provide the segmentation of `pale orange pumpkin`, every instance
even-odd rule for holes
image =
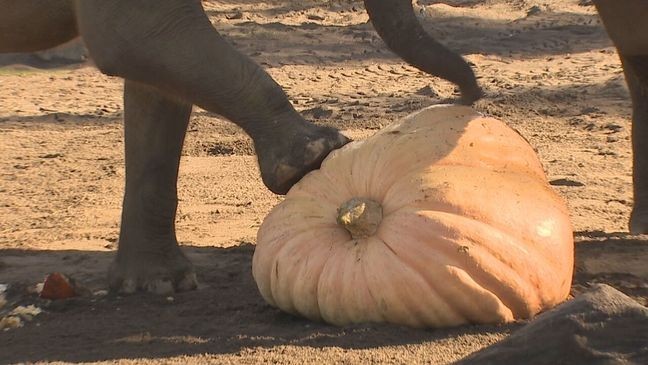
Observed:
[[[534,150],[520,135],[500,121],[482,116],[467,106],[437,106],[424,109],[362,141],[354,142],[330,154],[319,169],[307,175],[289,191],[284,201],[273,209],[260,228],[253,260],[253,274],[261,294],[270,304],[288,312],[338,325],[365,322],[387,322],[419,327],[438,327],[472,323],[500,323],[530,317],[563,301],[569,293],[573,267],[573,236],[567,208],[561,198],[550,187]]]

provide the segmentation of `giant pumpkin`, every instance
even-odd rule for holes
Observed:
[[[319,169],[310,173],[291,189],[284,200],[270,212],[260,228],[253,260],[253,274],[261,294],[270,304],[288,312],[338,325],[365,322],[387,322],[417,327],[439,327],[473,323],[498,323],[527,318],[564,300],[569,293],[573,266],[573,246],[572,229],[565,204],[550,187],[534,150],[520,135],[500,121],[482,116],[467,106],[437,106],[427,108],[385,128],[367,140],[354,142],[330,154]]]

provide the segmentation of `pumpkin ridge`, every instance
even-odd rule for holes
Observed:
[[[497,250],[486,243],[494,240],[486,239],[482,242],[473,240],[471,236],[459,234],[458,238],[468,240],[476,244],[470,250],[474,248],[494,258],[494,263],[504,268],[510,273],[515,273],[513,282],[521,285],[515,285],[516,288],[532,287],[537,288],[542,279],[539,274],[525,277],[518,274],[524,267],[541,261],[539,266],[553,269],[554,265],[552,265],[547,256],[538,250],[532,251],[523,250],[523,253],[510,254],[511,249],[519,249],[517,242],[523,242],[523,240],[481,221],[460,215],[437,211],[419,211],[412,209],[408,211],[402,211],[399,215],[415,215],[425,220],[427,224],[437,224],[446,226],[442,221],[436,221],[444,216],[450,216],[459,221],[465,222],[461,226],[461,230],[468,229],[475,235],[484,236],[488,232],[492,236],[500,235],[507,238],[500,241],[506,241],[505,246]],[[437,233],[434,237],[434,248],[442,252],[452,265],[470,273],[469,276],[484,289],[494,292],[507,308],[511,309],[518,308],[515,312],[517,317],[519,313],[519,305],[512,304],[511,299],[519,304],[520,298],[531,295],[535,298],[530,300],[536,308],[541,303],[546,302],[548,298],[539,298],[537,291],[520,291],[506,289],[511,283],[502,285],[502,280],[492,275],[491,271],[473,259],[480,255],[470,256],[470,266],[452,259],[447,255],[464,250],[462,246],[451,236],[442,233],[442,229],[433,229]],[[516,261],[504,260],[509,257],[524,257],[523,262],[515,267],[511,265]],[[492,282],[486,284],[487,280],[480,280],[482,274],[492,278]],[[458,228],[446,228],[458,233]],[[399,216],[395,215],[391,218],[399,221]],[[425,214],[425,212],[434,213],[434,217]],[[391,220],[385,224],[396,225]],[[420,242],[425,242],[424,238],[416,240]],[[507,277],[512,278],[507,273],[501,273]],[[459,223],[455,220],[450,227]],[[482,259],[482,264],[489,261]],[[524,309],[524,313],[528,313],[528,309]],[[504,253],[498,256],[496,252]],[[439,244],[443,242],[443,247]]]
[[[347,317],[345,323],[351,323],[359,318],[363,318],[363,321],[385,321],[386,318],[378,311],[369,310],[370,306],[375,306],[377,302],[374,298],[367,281],[367,277],[364,273],[364,262],[371,262],[367,259],[368,253],[372,246],[377,245],[376,238],[370,237],[357,243],[350,251],[354,251],[356,257],[351,257],[350,252],[343,253],[347,262],[345,273],[351,273],[352,275],[343,276],[342,279],[345,283],[340,291],[340,295],[347,298],[353,298],[345,302],[350,303],[346,307],[345,313]],[[365,295],[361,295],[363,291]]]
[[[345,311],[334,318],[329,315],[328,307],[324,301],[330,301],[330,298],[340,299],[340,297],[327,295],[325,288],[330,289],[330,285],[325,285],[327,284],[326,280],[330,280],[330,275],[335,275],[338,277],[341,275],[340,270],[336,270],[336,267],[330,267],[333,266],[338,265],[338,261],[334,259],[336,255],[343,255],[346,253],[341,247],[351,244],[354,240],[347,240],[339,244],[334,244],[329,255],[328,254],[317,279],[316,290],[317,295],[316,299],[320,316],[325,321],[339,325],[345,325],[352,322],[348,317],[348,313]],[[372,298],[373,301],[373,297],[368,286],[367,285],[367,290]]]
[[[397,209],[393,208],[390,203],[385,203],[385,217],[403,210],[417,209],[423,211],[436,211],[454,215],[461,217],[469,218],[478,223],[487,218],[487,225],[497,229],[497,230],[510,236],[521,242],[530,239],[522,232],[516,231],[514,226],[494,219],[496,213],[477,207],[468,211],[458,203],[454,203],[446,201],[431,201],[424,200],[411,199],[402,201]],[[553,200],[550,208],[567,216],[569,215],[563,204],[556,204],[558,196],[552,188],[540,183],[532,176],[526,174],[513,172],[501,172],[483,168],[482,170],[495,177],[504,181],[509,181],[520,177],[524,183],[534,184],[534,189],[540,189],[540,192],[546,193],[548,197],[547,201]],[[534,237],[530,238],[535,244],[530,246],[534,255],[538,254],[537,250],[540,242],[537,238]],[[391,196],[388,195],[385,200],[390,201]],[[431,207],[425,203],[431,203],[435,207]],[[431,168],[428,172],[436,169]],[[462,166],[455,166],[461,169]],[[472,171],[475,168],[469,167]]]
[[[312,320],[322,320],[321,310],[318,299],[318,283],[326,264],[332,255],[326,255],[326,260],[320,265],[318,270],[312,274],[317,280],[314,284],[310,283],[314,290],[314,294],[308,295],[311,303],[316,308],[306,308],[308,312],[316,313],[316,316],[310,315],[300,306],[295,305],[296,312]],[[312,271],[312,265],[309,265],[310,257],[313,253],[308,245],[301,245],[309,249],[305,261],[301,266],[297,273],[297,277],[305,280],[307,272],[311,269]],[[298,280],[292,285],[291,296],[299,298],[297,286],[299,284],[303,284],[303,280]],[[327,251],[329,254],[335,244],[332,240]]]
[[[330,210],[334,211],[337,206],[332,204],[323,204],[315,198],[311,198],[306,196],[299,196],[294,198],[286,199],[272,209],[268,216],[272,218],[263,221],[257,236],[261,236],[265,235],[266,230],[277,231],[276,228],[269,228],[278,225],[282,228],[278,231],[287,231],[281,234],[293,236],[297,234],[317,228],[326,229],[339,228],[334,220],[329,220],[326,216],[326,211]],[[301,209],[304,204],[316,202],[315,206],[310,206],[309,209]],[[269,240],[274,241],[278,240],[279,235],[275,233],[271,235]],[[314,215],[305,211],[310,210],[321,212],[321,215]],[[294,209],[297,205],[300,209]],[[295,222],[300,222],[296,226]],[[284,222],[290,222],[288,225]],[[280,224],[275,222],[283,222]]]
[[[491,222],[486,223],[482,222],[479,216],[475,214],[465,213],[458,213],[456,212],[456,207],[451,204],[445,203],[444,207],[452,207],[455,211],[438,209],[417,209],[418,207],[409,208],[418,212],[429,212],[449,215],[461,220],[469,221],[474,224],[492,228],[504,236],[510,237],[512,241],[525,241],[524,237],[515,234]],[[530,250],[526,247],[525,255],[537,256],[541,253],[537,250],[533,251],[535,247]],[[403,211],[407,211],[408,207],[404,207]]]
[[[391,176],[391,181],[385,182],[386,176],[391,174],[385,172],[391,170],[386,161],[382,161],[381,157],[374,166],[374,168],[371,174],[371,181],[381,181],[381,185],[382,194],[379,195],[382,201],[387,196],[389,192],[403,177],[415,174],[431,164],[440,161],[441,159],[432,160],[432,158],[411,162],[407,167],[398,166],[402,169],[407,169],[397,176]],[[387,150],[380,152],[386,153]]]
[[[536,239],[526,237],[523,232],[513,232],[510,227],[505,224],[495,221],[490,221],[487,223],[482,222],[483,217],[479,217],[478,212],[463,212],[460,214],[451,211],[435,210],[421,209],[421,211],[429,211],[450,214],[456,217],[468,219],[475,224],[478,224],[490,227],[496,230],[501,234],[510,237],[514,240],[519,242],[523,242],[527,240],[530,240],[536,244],[532,245],[525,245],[526,255],[534,257],[545,257],[542,254],[541,247],[545,246]]]
[[[396,185],[403,180],[412,179],[413,176],[417,176],[425,173],[429,173],[436,170],[451,169],[465,168],[473,170],[477,170],[474,174],[480,173],[480,171],[497,174],[501,179],[509,179],[513,177],[519,177],[531,180],[533,179],[538,180],[535,175],[531,175],[525,172],[505,170],[507,171],[493,169],[489,167],[462,163],[454,163],[451,161],[440,161],[435,163],[432,167],[423,168],[420,170],[412,171],[408,174],[404,174],[399,178],[394,181],[386,191],[383,201],[388,201],[390,197],[394,195],[393,189],[400,188]],[[383,208],[384,216],[391,214],[415,202],[414,200],[408,200],[402,202],[396,207]],[[538,184],[540,188],[544,188],[545,191],[552,195],[556,194],[552,188],[546,187],[542,184]],[[546,177],[543,177],[543,182],[547,182]],[[383,204],[384,206],[389,204]]]
[[[288,199],[308,199],[317,201],[323,204],[335,207],[339,206],[338,196],[350,195],[352,193],[343,189],[343,186],[336,180],[332,179],[327,172],[326,168],[323,167],[318,170],[312,171],[295,184],[286,195],[286,198],[280,205]]]
[[[471,276],[476,283],[482,287],[494,293],[502,302],[505,306],[511,310],[516,318],[528,318],[533,315],[539,305],[542,301],[538,295],[537,291],[523,291],[524,286],[538,288],[529,277],[521,276],[511,265],[511,261],[503,260],[504,256],[498,256],[492,251],[480,246],[479,242],[466,237],[466,240],[474,244],[469,250],[473,250],[482,255],[492,260],[480,260],[476,259],[479,255],[470,255],[472,264],[463,271],[471,271]],[[502,285],[500,277],[488,271],[496,265],[500,271],[507,271],[501,275],[506,277],[515,285]],[[520,303],[521,296],[527,298],[528,303]],[[488,265],[483,265],[484,262],[494,262]]]
[[[456,279],[463,279],[476,285],[474,296],[479,296],[478,301],[481,306],[490,307],[490,311],[485,311],[488,315],[488,319],[481,318],[485,313],[471,313],[470,318],[471,316],[470,323],[493,323],[491,324],[509,322],[515,318],[510,308],[505,305],[500,298],[490,291],[478,285],[472,276],[463,270],[455,266],[449,266],[448,269],[450,275]]]
[[[421,214],[425,217],[426,212],[451,216],[464,221],[468,222],[473,225],[482,227],[491,228],[503,236],[509,237],[510,241],[521,242],[525,240],[525,238],[517,235],[490,222],[486,223],[481,220],[478,216],[461,213],[461,214],[455,211],[436,209],[419,209],[415,206],[413,207],[405,207],[397,212],[403,214],[408,212],[419,215]],[[523,250],[524,256],[539,257],[545,257],[539,249],[536,249],[537,244],[531,248],[527,247]],[[446,206],[455,208],[452,205],[448,204]],[[507,251],[507,255],[503,255],[502,257],[509,256]],[[391,213],[395,214],[396,212]]]
[[[438,299],[437,303],[443,306],[443,311],[446,313],[451,313],[457,318],[465,319],[466,317],[464,314],[460,313],[445,300],[443,298],[440,291],[436,285],[418,270],[413,270],[409,268],[411,263],[407,262],[392,246],[385,238],[378,236],[377,238],[393,253],[394,259],[399,261],[406,267],[416,276],[420,278],[427,286],[431,292],[432,296]],[[435,310],[433,314],[437,317],[437,321],[442,322],[443,317],[440,317],[439,310]]]
[[[408,324],[415,327],[422,327],[426,325],[430,322],[430,318],[426,314],[426,310],[421,308],[421,302],[404,300],[402,296],[397,295],[391,298],[399,302],[390,304],[397,308],[406,308],[408,320],[414,321],[417,323],[411,322]],[[383,249],[388,249],[384,252],[392,253],[390,257],[383,260],[392,263],[396,262],[402,265],[397,265],[393,264],[388,266],[398,267],[412,277],[416,277],[420,283],[428,286],[427,281],[421,277],[420,273],[404,264],[403,260],[393,248],[388,245],[385,240],[377,237],[373,237],[369,240],[379,241],[371,243],[374,250]],[[385,312],[376,295],[373,294],[372,285],[367,285],[368,288],[377,309],[381,316],[386,322],[393,323],[402,323],[402,320],[393,320],[393,314],[390,315],[390,311]],[[363,273],[366,273],[365,266],[375,264],[369,260],[364,260],[362,263]],[[389,284],[393,287],[398,285],[394,284],[392,280],[387,280],[381,284]],[[405,294],[418,294],[410,292],[412,288],[406,285],[402,287],[408,288]],[[439,321],[439,316],[435,311],[433,315],[435,321]],[[389,289],[385,290],[381,288],[382,292],[389,292]],[[373,281],[368,280],[365,276],[365,281],[369,283]]]
[[[447,308],[445,312],[455,314],[460,319],[460,323],[482,323],[483,321],[476,317],[474,311],[473,303],[478,302],[483,305],[485,301],[490,301],[490,305],[503,306],[510,312],[510,309],[504,305],[498,297],[487,289],[478,285],[470,291],[460,290],[452,286],[444,286],[449,278],[456,277],[455,270],[464,271],[461,267],[459,262],[443,252],[437,252],[433,255],[426,255],[424,249],[420,252],[416,252],[401,248],[408,259],[404,261],[408,267],[410,266],[416,268],[417,273],[438,296],[440,303]],[[415,248],[419,248],[428,244],[428,240],[414,239],[417,243],[411,244]],[[389,240],[385,238],[382,240],[386,242]],[[468,277],[474,281],[469,274]],[[454,324],[460,324],[455,321]]]
[[[280,259],[285,256],[281,255],[287,251],[292,253],[299,250],[303,245],[298,244],[301,242],[296,239],[301,237],[297,235],[287,240],[277,251],[277,253],[272,261],[271,268],[271,272],[269,276],[270,280],[270,291],[274,301],[277,306],[290,313],[297,313],[292,296],[281,295],[286,289],[281,287],[285,284],[285,280],[281,279],[287,274],[282,274],[280,279]],[[289,272],[294,269],[294,266],[285,265],[281,265],[281,268],[288,266],[288,268],[283,270],[288,270]]]
[[[379,304],[376,296],[373,292],[371,287],[372,286],[367,284],[366,288],[371,298],[374,305],[374,307],[378,308]],[[367,283],[369,283],[365,265],[361,262],[361,269],[364,280]],[[376,311],[377,315],[384,321],[386,321],[386,319],[384,315],[381,311]]]
[[[292,296],[289,296],[290,303],[281,303],[276,298],[286,298],[286,295],[279,295],[279,290],[283,288],[282,286],[279,286],[279,282],[286,281],[283,277],[286,276],[285,269],[284,270],[281,279],[276,272],[279,266],[283,267],[287,265],[279,265],[279,260],[283,257],[293,258],[293,256],[286,253],[298,253],[301,251],[306,251],[310,247],[309,243],[317,242],[313,239],[336,232],[338,227],[319,230],[315,230],[316,234],[311,231],[304,231],[298,234],[295,234],[285,240],[282,246],[276,250],[270,267],[272,272],[267,276],[270,281],[269,283],[270,293],[276,306],[293,313],[297,313]],[[294,269],[294,265],[289,265],[288,270],[291,274]],[[329,244],[334,246],[334,243]],[[290,291],[293,291],[291,286]]]
[[[428,170],[443,168],[466,168],[487,171],[500,174],[524,176],[540,180],[538,176],[526,170],[513,170],[506,168],[502,168],[486,165],[484,161],[479,161],[482,163],[474,163],[456,162],[451,160],[443,159],[434,163],[434,166],[430,167],[427,166],[422,169],[417,171],[418,173],[422,173]],[[546,176],[542,176],[542,181],[547,181]]]
[[[387,146],[374,143],[377,141],[365,140],[359,148],[353,151],[352,159],[350,167],[351,169],[351,173],[356,173],[356,177],[359,175],[359,181],[354,180],[353,184],[355,188],[354,196],[363,196],[375,198],[379,199],[373,199],[379,202],[382,198],[382,194],[376,190],[377,187],[375,181],[377,181],[371,172],[377,170],[377,165]],[[371,155],[366,155],[366,150],[372,151]]]
[[[323,293],[325,285],[322,284],[323,280],[327,277],[324,275],[328,273],[327,269],[330,264],[332,258],[336,255],[337,251],[336,246],[341,243],[332,243],[331,248],[328,253],[320,271],[320,273],[317,277],[317,284],[315,285],[316,291],[316,299],[318,310],[320,314],[320,317],[326,321],[329,321],[325,318],[323,309],[321,308],[325,308],[321,301],[322,301],[327,297]],[[349,240],[345,240],[340,242],[343,244],[348,243]]]
[[[479,223],[496,228],[500,232],[517,240],[521,240],[522,239],[517,236],[499,228],[490,223],[484,223],[480,221],[480,217],[463,212],[459,213],[457,211],[457,206],[447,202],[435,202],[435,208],[431,209],[428,207],[417,206],[414,202],[409,202],[398,208],[394,209],[387,214],[384,215],[384,220],[388,217],[409,212],[430,212],[450,215],[459,218],[464,218],[473,222]]]
[[[541,303],[536,291],[519,291],[525,287],[536,287],[531,278],[519,275],[519,271],[512,266],[513,262],[506,259],[509,255],[500,255],[485,247],[483,243],[475,240],[470,237],[462,236],[461,238],[473,244],[467,250],[466,254],[469,258],[464,264],[455,266],[465,272],[481,287],[496,295],[501,302],[514,313],[515,317],[527,318],[530,311],[528,307],[520,308],[520,297],[533,296],[528,302]],[[451,237],[445,236],[436,236],[437,242],[443,241],[456,247],[456,250],[463,250],[466,246],[461,244]],[[477,251],[493,260],[479,260],[480,255],[471,255],[471,251]],[[502,285],[502,279],[492,273],[492,271],[500,272],[505,271],[499,275],[507,278],[508,284]],[[508,236],[510,241],[519,241],[511,236],[496,229],[497,233]],[[469,223],[483,226],[487,226],[482,222],[471,219]],[[534,256],[537,261],[545,261],[541,264],[547,264],[546,260],[541,256]],[[515,245],[506,245],[509,249],[518,247]],[[499,270],[491,270],[495,267]],[[527,252],[525,256],[530,256]]]
[[[374,190],[373,193],[383,199],[387,192],[400,178],[400,176],[390,176],[392,181],[385,183],[386,175],[391,175],[387,172],[394,170],[392,164],[401,160],[398,159],[394,160],[391,156],[400,154],[407,141],[414,139],[422,134],[435,134],[439,128],[433,123],[427,123],[423,124],[418,120],[412,118],[400,122],[397,127],[392,130],[386,131],[380,131],[362,142],[369,142],[359,146],[359,149],[370,149],[372,152],[372,165],[368,167],[365,164],[364,169],[368,170],[370,177],[367,181],[381,181],[382,195]],[[435,151],[430,155],[423,152],[413,152],[412,160],[408,160],[407,165],[399,165],[399,168],[408,170],[400,175],[408,175],[440,160],[451,154],[453,150],[457,147],[456,143],[450,143],[451,148],[441,151]],[[457,135],[461,135],[459,127],[456,131]],[[354,156],[355,157],[359,154],[356,150]]]
[[[406,166],[398,166],[407,170],[402,176],[414,174],[417,172],[424,171],[426,167],[431,165],[440,166],[461,166],[472,168],[484,168],[491,171],[496,171],[502,168],[507,171],[513,171],[538,178],[546,181],[543,168],[536,157],[533,165],[521,158],[511,158],[511,164],[516,167],[512,170],[492,163],[500,160],[493,157],[493,152],[491,151],[502,136],[497,134],[496,129],[503,128],[510,129],[506,124],[491,118],[483,118],[487,121],[486,134],[498,137],[496,141],[488,141],[481,139],[473,140],[465,136],[475,119],[481,116],[476,113],[471,121],[463,125],[463,130],[457,127],[452,138],[458,138],[453,142],[448,142],[450,148],[442,151],[432,150],[433,154],[429,154],[412,152],[420,157]],[[414,125],[411,132],[402,132],[396,137],[382,143],[376,138],[370,142],[381,148],[373,153],[388,156],[385,162],[381,156],[375,159],[372,168],[366,169],[372,171],[372,180],[384,180],[384,170],[390,170],[386,166],[395,162],[388,157],[399,152],[390,149],[402,149],[403,138],[411,139],[411,134],[422,133],[432,134],[438,132],[439,127],[413,119],[401,124],[396,130],[388,133],[398,132],[409,123]],[[514,138],[516,143],[510,143],[506,146],[512,150],[519,150],[525,154],[531,154],[535,156],[535,152],[529,147],[525,149],[527,142],[516,133],[506,135],[506,137]],[[465,137],[472,143],[484,144],[485,151],[475,151],[476,155],[467,159],[464,157],[470,157],[470,153],[464,152],[462,145],[467,143]],[[393,177],[393,181],[389,183],[385,190],[389,190],[401,177]],[[378,149],[371,145],[361,147]],[[379,136],[380,132],[373,136]]]
[[[302,244],[298,244],[299,249],[293,253],[298,257],[304,257],[304,262],[299,262],[299,266],[294,267],[291,269],[289,277],[298,277],[303,280],[293,281],[288,290],[292,299],[292,306],[294,309],[295,314],[299,314],[313,320],[321,320],[321,313],[317,299],[317,287],[315,284],[315,300],[309,300],[316,308],[310,312],[318,314],[316,317],[305,311],[301,304],[298,300],[303,301],[303,296],[297,295],[300,290],[299,284],[303,284],[303,282],[306,278],[306,272],[313,266],[309,266],[310,258],[312,254],[312,247],[317,245]],[[326,263],[325,261],[320,267],[315,277],[319,278]],[[328,244],[329,248],[326,252],[330,252],[335,243],[333,241]],[[313,299],[309,295],[307,299]],[[308,252],[305,255],[301,252]]]

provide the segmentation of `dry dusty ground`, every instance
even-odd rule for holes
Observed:
[[[268,193],[260,182],[249,140],[235,127],[212,113],[195,109],[181,164],[178,236],[197,267],[201,290],[165,298],[148,296],[83,298],[45,306],[46,312],[22,328],[0,333],[0,363],[31,361],[107,362],[340,363],[448,363],[499,340],[520,325],[422,331],[379,325],[335,328],[287,316],[264,304],[249,273],[256,230],[264,216],[281,198]],[[577,267],[574,294],[593,282],[607,282],[645,304],[648,299],[648,248],[645,238],[625,234],[631,203],[630,105],[621,67],[591,3],[577,0],[455,0],[422,2],[422,16],[429,31],[471,60],[489,96],[477,105],[478,110],[503,119],[524,134],[540,154],[549,178],[570,206],[577,244]],[[1,58],[0,79],[0,282],[21,289],[40,281],[47,272],[64,271],[92,289],[104,288],[104,274],[115,250],[124,177],[121,93],[122,81],[104,76],[86,63],[42,70],[14,64],[19,61],[42,67],[65,63],[31,56]],[[213,22],[238,47],[263,65],[286,90],[296,107],[314,121],[339,127],[355,138],[366,137],[382,126],[425,106],[446,101],[453,96],[454,86],[409,68],[388,52],[372,30],[360,1],[227,0],[204,3]],[[9,293],[14,305],[35,303],[35,297]]]

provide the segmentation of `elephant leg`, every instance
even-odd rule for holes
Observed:
[[[629,229],[632,234],[648,234],[648,55],[642,56],[628,56],[620,55],[633,104],[632,123],[633,174],[634,204],[630,220]]]
[[[464,104],[471,104],[482,96],[482,92],[478,85],[473,71],[466,61],[459,55],[453,52],[427,34],[417,19],[412,4],[412,0],[364,0],[365,6],[373,25],[377,32],[391,50],[411,65],[429,74],[440,77],[454,83],[459,87],[462,97],[460,102]]]
[[[124,89],[125,120],[126,184],[118,251],[109,273],[109,283],[112,291],[131,293],[141,289],[160,294],[193,289],[197,286],[196,277],[192,265],[179,248],[175,233],[175,219],[177,204],[177,178],[182,146],[191,111],[191,105],[162,93],[150,86],[127,80]]]
[[[595,0],[594,2],[608,34],[616,47],[621,60],[633,104],[632,123],[633,172],[634,204],[629,225],[630,232],[634,234],[641,234],[648,233],[648,24],[645,20],[648,15],[648,2],[643,0]]]
[[[283,194],[306,173],[317,168],[330,151],[345,144],[349,141],[334,129],[314,125],[304,120],[293,108],[282,89],[261,67],[235,49],[213,28],[199,0],[169,0],[165,1],[147,0],[78,0],[77,7],[79,28],[92,57],[102,72],[154,86],[164,92],[223,116],[240,126],[253,139],[264,183],[273,192]]]

